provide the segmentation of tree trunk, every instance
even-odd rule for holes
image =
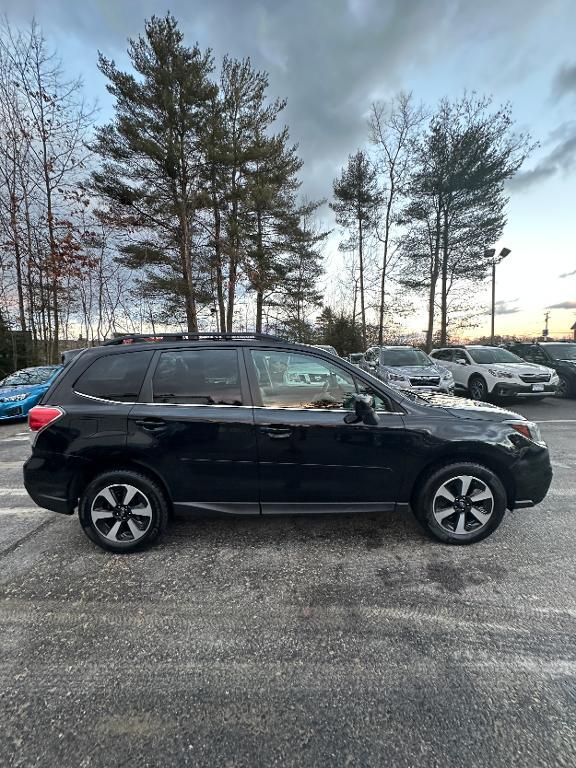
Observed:
[[[444,347],[447,343],[447,321],[448,309],[447,305],[448,297],[448,251],[449,239],[448,216],[447,210],[444,210],[443,218],[442,239],[442,267],[441,272],[442,276],[441,285],[441,317],[440,340],[440,345]]]
[[[392,203],[394,192],[394,186],[392,183],[386,208],[384,247],[383,251],[382,268],[380,294],[379,320],[378,327],[378,344],[383,345],[383,331],[385,304],[385,291],[388,261],[389,234]]]
[[[365,306],[364,283],[363,243],[363,236],[362,219],[360,214],[358,219],[359,227],[359,256],[360,278],[360,293],[361,313],[361,317],[362,339],[364,347],[366,347],[366,327]]]
[[[263,313],[264,299],[263,290],[259,289],[256,296],[256,323],[255,327],[256,333],[262,333],[262,325]]]
[[[14,254],[19,315],[20,326],[22,331],[26,331],[26,319],[22,272],[22,256],[20,244],[20,234],[18,229],[17,214],[17,205],[15,188],[10,193],[10,224],[12,232],[12,238]]]
[[[436,290],[439,268],[439,260],[441,237],[441,215],[439,209],[436,215],[436,217],[433,251],[431,255],[430,276],[430,283],[428,303],[428,324],[426,338],[426,351],[430,352],[433,347]]]

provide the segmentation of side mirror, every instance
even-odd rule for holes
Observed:
[[[373,399],[367,395],[355,395],[353,399],[354,401],[354,411],[346,414],[343,421],[348,424],[355,424],[361,422],[367,425],[375,426],[379,424],[379,418],[373,407]]]
[[[460,365],[464,366],[468,365],[468,361],[464,359],[457,359],[455,362]]]

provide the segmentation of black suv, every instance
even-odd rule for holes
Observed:
[[[530,343],[514,342],[505,345],[510,351],[527,361],[543,365],[553,369],[558,373],[559,381],[557,388],[557,395],[564,398],[576,397],[576,342],[552,342]]]
[[[70,515],[77,509],[84,532],[101,547],[118,552],[133,550],[157,539],[166,527],[170,512],[254,514],[385,511],[412,507],[421,524],[438,539],[455,545],[479,541],[497,528],[506,510],[535,505],[547,494],[552,475],[548,452],[536,425],[509,411],[448,396],[396,391],[354,365],[309,346],[292,344],[266,335],[190,334],[143,340],[134,336],[87,350],[69,362],[28,418],[33,440],[32,454],[24,466],[24,483],[30,495],[39,506]]]

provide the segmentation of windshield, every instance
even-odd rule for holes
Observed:
[[[479,364],[490,364],[499,363],[503,364],[510,363],[525,363],[525,361],[521,358],[507,350],[499,348],[482,348],[474,349],[468,348],[467,351],[473,361]]]
[[[556,360],[576,360],[576,344],[548,344],[544,347],[551,357]]]
[[[26,386],[42,384],[47,382],[59,368],[55,367],[40,367],[20,370],[8,376],[0,382],[0,386]]]
[[[381,351],[380,360],[382,365],[393,367],[416,366],[428,366],[434,364],[425,353],[420,350],[411,348],[404,349],[389,349]]]

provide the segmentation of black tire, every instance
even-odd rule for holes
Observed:
[[[506,490],[497,475],[485,466],[475,463],[462,462],[450,464],[435,471],[427,477],[415,500],[414,509],[416,518],[429,534],[444,543],[462,545],[478,542],[490,535],[500,524],[504,516],[507,505]],[[446,501],[445,510],[435,508],[435,501],[446,483],[454,482],[452,488],[456,487],[460,476],[475,478],[475,482],[470,484],[472,496],[485,493],[480,490],[484,485],[490,492],[492,497],[474,507],[476,511],[480,505],[490,512],[486,522],[477,527],[479,522],[471,511],[449,513],[450,503]],[[461,514],[464,514],[464,525],[469,528],[458,534],[456,530],[461,519]],[[442,524],[438,522],[436,514],[441,515],[448,512]]]
[[[471,376],[468,383],[468,388],[470,395],[474,400],[483,402],[487,400],[488,395],[488,391],[486,383],[483,377],[477,374]]]
[[[567,378],[563,375],[559,373],[559,383],[557,386],[556,394],[558,398],[566,399],[571,396],[571,388],[570,383]]]
[[[86,535],[96,544],[106,550],[119,553],[127,553],[141,549],[153,543],[164,533],[168,521],[169,507],[165,494],[159,485],[145,475],[131,470],[115,470],[102,473],[92,480],[82,493],[79,504],[79,520]],[[121,512],[115,512],[104,496],[110,494],[122,504],[128,493],[127,487],[136,489],[137,493],[133,494],[134,506],[121,507],[127,519],[120,520],[114,516]],[[120,523],[113,540],[109,538],[116,523]],[[102,515],[102,521],[92,519],[95,515]],[[97,503],[101,505],[102,509],[92,509]],[[136,539],[131,530],[137,530]],[[126,489],[122,500],[122,489]]]

